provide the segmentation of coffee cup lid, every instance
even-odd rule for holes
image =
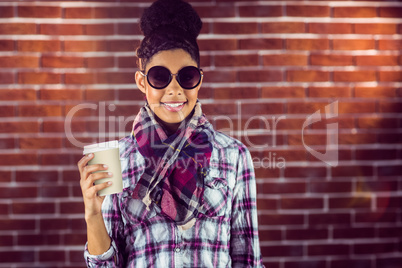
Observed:
[[[95,152],[107,150],[112,149],[119,148],[118,141],[119,140],[114,140],[112,141],[111,141],[100,143],[93,144],[84,146],[83,155],[85,155],[91,153],[95,153]]]

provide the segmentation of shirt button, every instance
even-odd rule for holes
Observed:
[[[180,248],[176,248],[175,251],[177,253],[178,253],[182,250]]]

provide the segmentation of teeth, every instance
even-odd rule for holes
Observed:
[[[184,104],[182,103],[171,103],[167,104],[169,103],[163,103],[166,105],[170,107],[178,107],[182,105]]]

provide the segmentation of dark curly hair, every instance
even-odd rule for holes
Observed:
[[[140,60],[138,63],[140,69],[144,70],[147,64],[154,55],[161,51],[176,49],[182,49],[189,53],[191,57],[199,67],[200,63],[199,47],[196,40],[202,27],[202,22],[199,16],[189,3],[179,0],[157,0],[148,8],[146,8],[141,18],[140,25],[141,30],[144,34],[144,38],[141,42],[137,50],[137,56]]]

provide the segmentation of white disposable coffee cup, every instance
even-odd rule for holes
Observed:
[[[111,141],[84,146],[83,154],[87,155],[93,152],[94,156],[88,163],[88,165],[97,164],[103,164],[108,166],[107,172],[111,172],[112,172],[113,176],[95,181],[95,184],[103,183],[108,181],[112,181],[112,185],[102,190],[98,191],[98,195],[101,196],[122,192],[123,187],[122,184],[122,176],[120,159],[118,141],[114,140],[115,141]],[[100,172],[105,172],[107,171],[97,171]]]

